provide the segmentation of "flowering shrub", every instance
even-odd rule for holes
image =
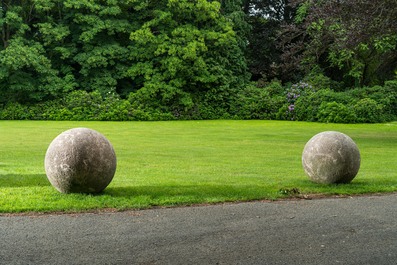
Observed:
[[[286,98],[288,105],[288,107],[286,111],[286,119],[289,120],[296,120],[295,109],[295,105],[298,98],[305,94],[309,91],[311,92],[313,89],[311,85],[305,82],[300,81],[298,83],[291,85],[291,87],[286,90]]]

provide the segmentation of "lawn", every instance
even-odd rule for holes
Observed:
[[[396,161],[397,133],[397,123],[349,125],[275,121],[186,121],[164,122],[59,122],[37,121],[0,121],[0,213],[20,212],[79,211],[108,208],[123,209],[139,209],[157,206],[189,205],[194,204],[284,198],[290,190],[297,189],[301,196],[315,194],[359,194],[397,191],[397,165]],[[101,194],[94,195],[80,194],[61,194],[52,187],[45,176],[44,165],[45,152],[52,140],[63,131],[76,127],[86,127],[99,131],[108,138],[113,145],[117,155],[118,164],[116,173],[112,182]],[[305,144],[315,134],[328,130],[335,130],[348,134],[357,144],[361,153],[361,169],[351,184],[329,185],[313,184],[304,173],[301,163],[301,155]]]

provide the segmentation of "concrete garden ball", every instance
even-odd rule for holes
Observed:
[[[113,148],[110,142],[101,134],[96,131],[86,128],[75,128],[66,131],[57,136],[51,143],[48,148],[45,157],[45,168],[46,174],[51,184],[59,191],[63,193],[98,193],[105,189],[113,179],[116,169],[116,156]]]
[[[359,171],[360,165],[360,153],[358,147],[350,137],[342,133],[333,131],[327,131],[318,134],[311,138],[307,143],[304,148],[302,156],[302,164],[306,174],[308,175],[311,180],[317,183],[327,184],[334,183],[348,183],[352,181]]]

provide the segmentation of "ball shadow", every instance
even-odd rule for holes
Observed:
[[[115,187],[109,187],[104,190],[102,194],[120,198],[122,197],[127,198],[134,197],[145,196],[149,197],[153,199],[166,197],[171,199],[175,197],[204,198],[230,198],[234,193],[234,197],[243,197],[248,194],[250,189],[248,186],[215,185],[175,185],[173,186],[137,186]]]
[[[45,174],[6,174],[4,175],[0,174],[0,187],[4,188],[23,187],[28,187],[47,186],[51,186],[51,185],[47,178]]]

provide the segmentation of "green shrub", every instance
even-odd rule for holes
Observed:
[[[382,122],[386,121],[387,117],[384,112],[384,106],[380,104],[379,104],[374,100],[369,98],[365,98],[360,100],[354,105],[354,110],[357,117],[357,122],[362,123],[373,123]]]
[[[319,122],[334,123],[353,123],[356,121],[356,117],[354,111],[352,109],[341,103],[338,103],[334,101],[335,102],[323,102],[320,106],[317,115],[317,119]]]
[[[397,115],[397,81],[387,81],[384,86],[378,86],[358,88],[346,92],[356,99],[356,107],[358,112],[357,115],[361,122],[379,122],[395,120]],[[371,104],[365,110],[365,104]],[[362,100],[366,100],[360,104],[357,103]],[[370,112],[375,112],[374,114],[370,114]]]
[[[100,111],[101,105],[103,101],[100,92],[96,91],[89,93],[86,91],[80,90],[76,90],[66,96],[65,101],[65,106],[68,111],[72,114],[71,120],[99,120]]]
[[[153,120],[157,119],[166,120],[179,118],[187,116],[193,107],[194,105],[192,98],[192,95],[176,87],[169,85],[165,85],[162,83],[151,83],[135,92],[130,92],[128,99],[134,109],[139,109],[148,113],[150,119]]]
[[[107,93],[103,95],[97,91],[89,92],[81,90],[76,90],[59,99],[45,101],[31,105],[26,105],[16,102],[9,102],[4,105],[0,105],[0,119],[15,120],[89,120],[122,121],[136,120],[149,121],[161,120],[218,119],[274,119],[327,122],[346,123],[370,123],[391,121],[397,119],[397,80],[386,81],[384,86],[378,86],[357,88],[341,92],[337,92],[331,89],[323,89],[317,90],[308,83],[301,82],[284,87],[276,80],[259,87],[254,82],[241,89],[223,88],[216,88],[205,91],[190,94],[181,90],[170,89],[168,94],[159,93],[165,91],[153,90],[139,91],[130,94],[128,99],[122,99],[117,93]],[[327,80],[323,80],[325,85]]]
[[[232,115],[222,106],[216,106],[215,104],[211,104],[205,101],[204,102],[200,102],[194,107],[195,111],[193,112],[192,119],[214,120],[219,119],[226,119],[239,118],[237,115],[237,117]]]
[[[27,120],[32,118],[29,111],[28,112],[28,107],[21,104],[17,102],[11,102],[13,103],[9,103],[1,110],[0,115],[0,119],[5,120]]]
[[[74,117],[76,116],[68,109],[64,107],[62,107],[55,111],[47,112],[47,116],[46,114],[48,120],[55,120],[59,121],[66,120],[73,120],[73,116]]]
[[[321,89],[321,90],[311,93],[305,95],[300,97],[296,100],[295,107],[295,114],[296,120],[305,121],[319,121],[318,117],[319,117],[318,113],[322,104],[335,102],[344,105],[349,105],[354,104],[355,100],[352,96],[347,93],[343,92],[336,92],[330,89]],[[322,106],[322,110],[324,110],[325,106]]]
[[[309,83],[313,88],[313,89],[317,91],[323,89],[329,89],[333,87],[333,82],[329,77],[325,76],[323,72],[320,67],[314,67],[310,73],[306,76],[304,77],[303,81]]]
[[[277,96],[281,96],[284,94],[285,90],[280,80],[274,79],[276,80],[272,80],[270,83],[266,83],[258,87],[264,88],[263,89],[268,92],[271,97]]]
[[[113,93],[108,93],[105,98],[103,98],[99,108],[99,114],[98,119],[104,121],[127,121],[132,119],[132,108],[131,104],[128,100],[124,100],[120,98],[117,94]]]
[[[388,92],[387,94],[390,99],[390,104],[386,105],[386,107],[390,112],[390,113],[393,117],[391,118],[396,119],[397,117],[397,80],[391,80],[385,82],[384,87],[385,91],[389,91]]]
[[[276,111],[282,106],[284,102],[284,97],[275,95],[272,97],[270,96],[269,89],[263,88],[258,87],[254,85],[247,86],[237,94],[236,99],[234,103],[231,108],[231,112],[236,118],[243,119],[276,119]]]

